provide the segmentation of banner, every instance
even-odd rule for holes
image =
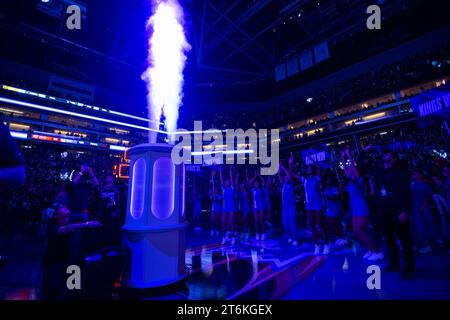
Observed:
[[[329,162],[330,162],[329,156],[326,145],[322,145],[316,148],[307,149],[302,151],[302,155],[303,163],[306,165],[314,164],[315,163],[319,165],[323,168],[329,168],[330,166]]]
[[[300,70],[302,70],[302,71],[307,69],[313,67],[313,58],[312,51],[310,50],[306,51],[304,51],[304,52],[300,54],[299,61],[300,59]]]
[[[287,76],[289,77],[299,72],[298,59],[298,57],[296,56],[288,60],[287,65]]]
[[[329,59],[330,55],[329,54],[328,44],[326,41],[314,47],[314,51],[315,61],[317,63],[319,63],[327,59]]]
[[[424,125],[422,126],[433,124],[435,120],[450,119],[450,85],[445,85],[424,92],[417,96],[411,99],[411,104],[413,109],[415,113],[419,124]]]
[[[275,81],[280,81],[286,78],[286,65],[284,63],[275,67]]]

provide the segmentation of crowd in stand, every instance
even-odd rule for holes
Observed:
[[[435,79],[435,78],[448,75],[450,71],[450,51],[448,47],[444,49],[427,53],[414,55],[393,64],[387,65],[379,69],[374,69],[368,72],[345,81],[340,82],[333,87],[324,89],[311,95],[312,100],[309,103],[305,102],[297,106],[285,108],[284,112],[273,113],[267,119],[277,123],[285,123],[299,118],[306,110],[314,110],[314,112],[326,112],[333,111],[342,107],[346,106],[388,93],[392,93],[416,84]]]
[[[339,82],[335,85],[310,94],[306,101],[298,101],[287,106],[278,106],[276,110],[265,112],[255,112],[246,114],[234,114],[228,110],[221,113],[212,114],[210,118],[206,114],[202,118],[204,128],[251,128],[254,122],[257,128],[267,128],[278,127],[305,119],[305,116],[313,116],[321,113],[332,112],[341,108],[399,91],[403,89],[442,77],[448,76],[450,72],[450,47],[445,47],[439,51],[435,50],[429,53],[416,54],[395,63],[378,68],[344,81]],[[377,105],[372,105],[367,108],[373,108]],[[345,116],[350,113],[338,115]],[[187,124],[192,126],[192,122]],[[357,109],[356,113],[361,111]]]
[[[39,143],[40,144],[25,145],[21,146],[21,150],[26,162],[26,181],[25,185],[13,191],[7,192],[3,192],[0,197],[0,203],[1,213],[0,218],[3,227],[10,226],[11,223],[34,223],[44,221],[49,208],[52,209],[58,196],[61,198],[61,194],[66,190],[70,189],[74,174],[80,169],[82,164],[88,164],[99,181],[99,188],[112,172],[113,165],[117,163],[117,158],[113,157],[106,153],[101,153],[85,151],[67,151],[63,148],[50,146],[45,144]],[[90,195],[89,207],[85,209],[95,213],[98,208],[97,194]]]

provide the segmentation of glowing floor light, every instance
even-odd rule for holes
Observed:
[[[183,95],[182,88],[184,80],[183,73],[186,60],[186,54],[191,48],[186,38],[183,26],[184,21],[183,10],[177,0],[161,0],[156,2],[153,14],[147,22],[147,28],[151,36],[148,41],[148,62],[149,66],[143,74],[142,79],[146,82],[148,91],[147,98],[149,117],[153,121],[149,124],[152,129],[159,129],[155,126],[159,122],[162,114],[164,114],[166,121],[166,130],[170,132],[175,132],[177,128],[178,111],[181,104]],[[150,132],[149,139],[151,144],[156,142],[157,132]],[[174,142],[175,136],[170,133],[169,140]]]

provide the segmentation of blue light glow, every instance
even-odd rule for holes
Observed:
[[[160,219],[166,219],[170,217],[174,211],[175,191],[175,167],[170,157],[161,157],[154,162],[153,169],[152,194],[151,210],[154,216]]]
[[[120,151],[124,151],[128,148],[122,146],[110,145],[110,149],[113,150]]]
[[[146,172],[147,167],[145,159],[141,158],[135,161],[135,163],[133,167],[132,182],[131,196],[130,207],[130,212],[132,217],[137,220],[142,216],[144,209],[145,198],[145,194],[146,186],[145,188]]]
[[[22,139],[26,139],[28,138],[28,134],[27,133],[17,132],[11,131],[10,133],[13,138]]]
[[[137,120],[148,122],[151,122],[152,120],[145,118],[132,115],[103,108],[94,107],[89,105],[74,101],[61,98],[56,98],[52,96],[44,95],[46,94],[37,93],[23,89],[5,85],[2,85],[2,89],[26,95],[30,95],[44,99],[51,100],[63,103],[75,105],[80,107],[84,107],[89,109],[93,109],[97,111],[101,111],[112,114],[125,117],[131,118]],[[158,123],[161,124],[163,123]]]
[[[192,157],[193,156],[204,155],[221,154],[219,153],[226,154],[252,154],[253,152],[253,150],[227,150],[223,151],[195,151],[191,152]]]
[[[44,106],[26,102],[0,97],[0,101],[13,104],[41,110],[51,112],[63,114],[81,118],[93,120],[113,124],[133,128],[148,131],[156,132],[164,134],[168,134],[166,131],[158,130],[123,122],[108,119],[92,116],[83,114],[69,111]]]

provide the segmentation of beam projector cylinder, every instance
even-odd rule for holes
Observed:
[[[125,223],[122,228],[123,234],[123,243],[125,254],[125,266],[122,280],[126,287],[138,289],[148,289],[168,286],[182,281],[186,277],[185,258],[185,231],[187,224],[185,218],[185,172],[184,165],[175,165],[171,158],[172,146],[167,144],[142,144],[127,150],[130,158],[130,177],[128,189],[128,198]]]

